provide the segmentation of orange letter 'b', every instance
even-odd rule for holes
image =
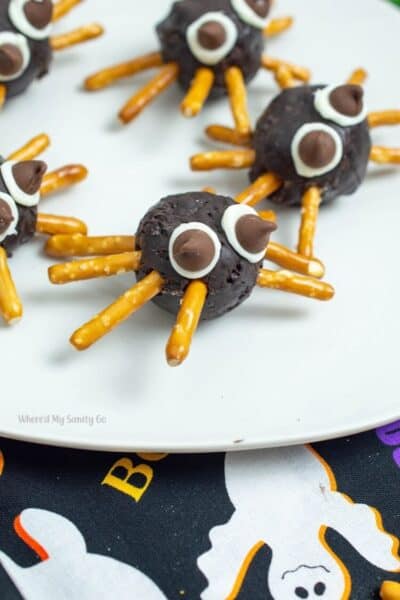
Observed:
[[[138,466],[134,466],[131,460],[127,458],[123,458],[114,463],[114,464],[102,482],[102,485],[107,485],[125,494],[130,496],[137,502],[139,502],[149,486],[153,478],[153,470],[150,466],[143,464],[139,464]],[[141,475],[145,480],[143,485],[139,486],[129,483],[129,481],[133,475]],[[124,476],[117,476],[113,473],[118,469],[123,469],[127,475]]]

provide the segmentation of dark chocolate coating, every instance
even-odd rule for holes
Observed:
[[[17,79],[2,82],[0,77],[0,84],[5,85],[7,90],[6,98],[11,98],[24,92],[34,80],[47,74],[52,57],[52,53],[48,39],[40,40],[34,40],[25,36],[23,36],[27,39],[31,55],[30,61],[25,71]],[[17,29],[10,20],[8,14],[9,4],[9,0],[0,0],[0,32],[9,31],[22,34]]]
[[[12,254],[18,247],[32,239],[35,234],[37,218],[37,206],[31,207],[27,207],[17,204],[17,206],[19,217],[18,223],[16,228],[17,232],[16,234],[6,237],[0,244],[6,251],[8,256],[12,256]],[[0,172],[0,191],[9,194],[9,191],[4,182]],[[4,161],[4,159],[0,157],[0,166]]]
[[[140,223],[136,236],[136,246],[142,253],[142,264],[137,276],[139,281],[153,270],[158,271],[166,281],[163,291],[153,300],[159,307],[176,315],[179,311],[181,299],[190,280],[182,277],[174,270],[170,262],[168,249],[170,236],[176,228],[183,223],[198,222],[204,223],[214,230],[222,245],[220,260],[212,272],[202,279],[208,286],[208,294],[201,318],[207,320],[221,316],[237,307],[248,298],[255,286],[261,263],[252,264],[238,255],[228,242],[221,225],[223,214],[228,207],[235,204],[231,198],[202,192],[190,192],[184,194],[169,196],[150,209]]]
[[[300,86],[282,91],[272,102],[257,122],[254,138],[254,148],[256,152],[256,159],[250,173],[251,182],[266,172],[272,172],[279,176],[285,184],[269,198],[274,202],[283,205],[300,205],[304,193],[310,186],[317,186],[323,190],[323,202],[333,201],[337,196],[353,194],[365,179],[371,148],[371,138],[367,120],[355,126],[343,127],[331,121],[326,120],[314,109],[314,92],[326,86]],[[310,122],[322,123],[331,126],[343,140],[344,157],[335,169],[323,175],[312,178],[302,177],[296,172],[291,153],[291,143],[298,129],[305,124]]]
[[[179,81],[184,90],[188,89],[197,69],[202,66],[206,66],[214,71],[215,77],[215,82],[209,98],[217,98],[226,95],[225,73],[229,67],[236,66],[240,68],[247,83],[252,80],[260,68],[261,58],[264,48],[264,39],[262,31],[251,26],[242,21],[232,8],[230,0],[182,0],[174,3],[169,14],[157,27],[157,33],[160,39],[163,58],[165,62],[177,62],[179,66]],[[188,27],[199,18],[209,12],[222,12],[233,21],[238,31],[238,39],[233,49],[223,60],[214,66],[204,65],[198,61],[191,51],[187,43],[186,34]]]

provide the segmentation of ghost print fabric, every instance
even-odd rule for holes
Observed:
[[[50,448],[0,439],[0,600],[96,600],[100,599],[139,600],[246,600],[349,599],[400,598],[400,563],[399,552],[400,522],[400,422],[372,432],[345,439],[306,446],[241,453],[205,455],[109,454]]]

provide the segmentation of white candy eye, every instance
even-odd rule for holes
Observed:
[[[206,65],[215,65],[225,58],[230,52],[236,44],[238,33],[235,25],[225,14],[218,12],[208,12],[189,26],[186,34],[187,42],[192,53],[199,62]]]
[[[28,43],[25,37],[20,34],[6,31],[8,32],[0,32],[0,82],[10,81],[18,78],[25,70],[29,64],[31,55]]]
[[[16,228],[19,219],[19,215],[17,207],[13,199],[7,194],[3,192],[0,192],[0,243],[6,238],[17,233]]]
[[[27,207],[32,207],[38,205],[40,198],[40,188],[44,174],[48,166],[42,161],[33,160],[20,162],[12,161],[6,161],[1,165],[0,170],[5,184],[14,201],[18,204]]]
[[[231,0],[232,7],[241,19],[246,23],[258,29],[264,29],[268,22],[268,17],[271,5],[271,0]]]
[[[343,157],[343,142],[336,130],[322,123],[315,122],[306,124],[301,127],[294,136],[291,147],[291,152],[296,171],[301,177],[311,178],[323,175],[333,170],[339,164]]]
[[[11,0],[9,6],[9,17],[14,26],[22,33],[34,40],[42,40],[49,37],[51,30],[51,25],[53,10],[53,4],[52,0]]]
[[[225,212],[222,219],[222,226],[229,242],[236,252],[251,263],[257,263],[264,259],[270,235],[277,228],[274,223],[261,219],[255,210],[248,206],[239,204],[228,207]]]
[[[169,245],[169,256],[171,264],[175,271],[184,278],[191,279],[198,279],[206,276],[214,269],[217,264],[220,257],[221,249],[221,244],[216,234],[211,228],[204,224],[199,222],[191,222],[177,227],[173,232],[170,238]]]
[[[355,126],[365,120],[368,112],[363,99],[364,93],[360,85],[347,85],[326,87],[315,92],[314,103],[315,108],[324,119],[330,120],[343,127]]]

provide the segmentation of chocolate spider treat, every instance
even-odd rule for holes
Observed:
[[[261,67],[261,58],[264,47],[263,29],[270,10],[270,0],[184,0],[173,4],[170,14],[156,27],[161,44],[161,49],[164,62],[176,62],[179,66],[179,81],[184,89],[188,90],[198,69],[203,66],[210,68],[214,75],[214,82],[209,97],[214,98],[226,95],[225,74],[230,67],[239,67],[246,82],[250,82]]]
[[[0,5],[0,96],[1,102],[24,92],[34,80],[42,77],[47,74],[51,63],[53,50],[61,50],[74,44],[94,38],[101,34],[103,30],[98,24],[81,28],[71,33],[58,36],[51,36],[52,22],[62,16],[72,8],[79,1],[61,0],[55,4],[50,0],[1,0]]]
[[[53,256],[101,256],[53,266],[48,270],[51,283],[60,284],[135,271],[137,276],[137,283],[112,304],[75,332],[70,341],[77,350],[85,350],[151,300],[161,308],[177,316],[166,350],[168,363],[172,366],[180,365],[188,355],[192,338],[199,322],[221,316],[231,311],[247,299],[256,286],[281,290],[321,300],[330,300],[335,292],[330,285],[286,270],[277,272],[262,268],[264,258],[282,264],[283,259],[292,264],[294,253],[269,241],[270,234],[277,228],[274,223],[262,217],[251,207],[238,204],[230,198],[205,192],[192,192],[166,197],[146,213],[139,226],[136,236],[93,237],[57,235],[50,239],[46,247],[47,253]],[[304,261],[301,268],[309,267],[313,261]]]
[[[283,183],[270,197],[274,203],[289,205],[301,205],[304,193],[310,186],[317,186],[321,191],[323,202],[331,201],[338,196],[353,194],[364,180],[368,166],[372,145],[366,110],[363,99],[363,89],[357,85],[345,85],[337,87],[317,86],[301,86],[285,90],[273,101],[257,122],[253,140],[255,159],[250,175],[251,181],[255,181],[259,176],[268,172],[274,172]]]
[[[154,270],[160,273],[164,281],[164,286],[160,294],[154,298],[154,302],[162,308],[174,314],[178,313],[185,290],[192,279],[201,278],[207,285],[208,293],[201,317],[203,319],[211,319],[222,315],[235,308],[248,298],[255,286],[270,234],[276,227],[273,223],[265,221],[253,215],[242,215],[238,206],[228,197],[216,196],[202,192],[194,192],[167,197],[162,200],[148,212],[140,224],[136,236],[136,247],[142,254],[141,266],[137,276],[139,280]],[[239,215],[239,233],[233,240],[235,228],[228,217],[230,206]],[[254,256],[250,256],[249,249],[255,251]],[[234,241],[234,246],[229,240]]]

